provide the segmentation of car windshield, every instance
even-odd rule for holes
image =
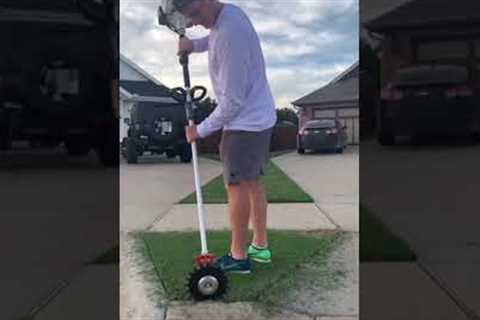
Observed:
[[[468,72],[466,67],[439,65],[437,66],[421,66],[405,68],[398,71],[393,78],[393,84],[397,86],[410,86],[432,84],[430,85],[439,84],[456,84],[468,82]]]
[[[335,120],[316,120],[312,121],[308,121],[305,126],[305,128],[331,128],[336,126],[335,124]]]

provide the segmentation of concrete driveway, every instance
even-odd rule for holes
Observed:
[[[147,156],[140,159],[138,164],[128,164],[122,162],[120,168],[120,231],[126,231],[145,230],[167,213],[174,204],[195,190],[192,163],[180,163],[177,158],[168,159],[164,157]],[[199,159],[199,168],[202,185],[219,175],[222,171],[221,163],[216,161],[203,158]]]
[[[359,228],[358,217],[359,191],[359,156],[358,147],[354,146],[349,146],[343,154],[327,153],[313,153],[301,155],[294,152],[272,159],[285,173],[313,197],[318,208],[332,220],[340,228],[346,231],[351,231],[358,232]]]
[[[420,146],[402,145],[390,147],[382,147],[374,141],[362,143],[361,172],[361,194],[362,202],[369,206],[388,226],[411,246],[418,256],[419,262],[427,272],[435,278],[439,287],[447,291],[464,312],[475,318],[480,317],[480,301],[477,296],[480,289],[480,232],[479,197],[480,172],[479,168],[480,146],[468,144],[460,145],[438,143]]]
[[[0,154],[0,221],[0,250],[1,254],[0,273],[0,282],[2,287],[0,319],[18,319],[28,315],[51,299],[85,268],[85,264],[118,242],[118,190],[117,174],[115,170],[98,167],[96,156],[76,159],[66,156],[62,150],[22,150]],[[111,287],[107,290],[111,296],[115,293],[115,288]],[[106,302],[103,307],[108,309],[112,306]],[[115,315],[113,310],[109,309],[112,319]],[[111,273],[111,280],[116,275]]]

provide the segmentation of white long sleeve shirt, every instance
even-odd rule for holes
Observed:
[[[220,129],[227,130],[263,131],[274,126],[276,119],[275,105],[267,79],[264,59],[257,33],[249,19],[241,9],[231,4],[224,4],[215,24],[212,28],[209,36],[199,39],[193,40],[194,52],[203,52],[208,50],[209,70],[212,85],[218,102],[218,106],[214,110],[197,128],[199,136],[203,138]]]

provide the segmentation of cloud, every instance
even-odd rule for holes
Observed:
[[[233,0],[228,2],[237,5],[243,9],[252,21],[259,35],[267,64],[267,73],[277,107],[287,107],[293,101],[321,87],[353,63],[358,59],[358,0]],[[156,25],[155,16],[159,1],[143,0],[121,0],[120,5],[120,51],[168,87],[183,86],[182,71],[176,54],[177,36],[167,29]],[[208,72],[207,54],[193,54],[190,59],[190,71],[193,85],[205,85],[213,98]],[[196,26],[187,32],[188,37],[197,38],[207,35],[208,31]]]

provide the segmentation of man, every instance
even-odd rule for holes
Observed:
[[[216,265],[226,272],[250,273],[251,269],[250,258],[256,261],[267,263],[271,261],[271,253],[268,247],[266,225],[267,203],[264,189],[258,179],[264,173],[264,167],[268,161],[270,140],[273,126],[276,122],[276,113],[273,99],[267,80],[263,55],[257,34],[249,19],[241,9],[233,5],[221,3],[217,0],[175,0],[174,3],[178,11],[191,20],[193,25],[201,25],[210,30],[209,36],[200,39],[192,40],[185,37],[179,40],[178,53],[204,52],[208,51],[210,79],[218,101],[218,105],[209,117],[197,126],[186,127],[186,135],[189,142],[205,137],[223,128],[222,139],[220,145],[220,154],[224,168],[223,172],[225,185],[228,195],[231,232],[231,244],[230,253],[216,260]],[[253,239],[246,253],[246,238],[250,217],[253,229]]]

